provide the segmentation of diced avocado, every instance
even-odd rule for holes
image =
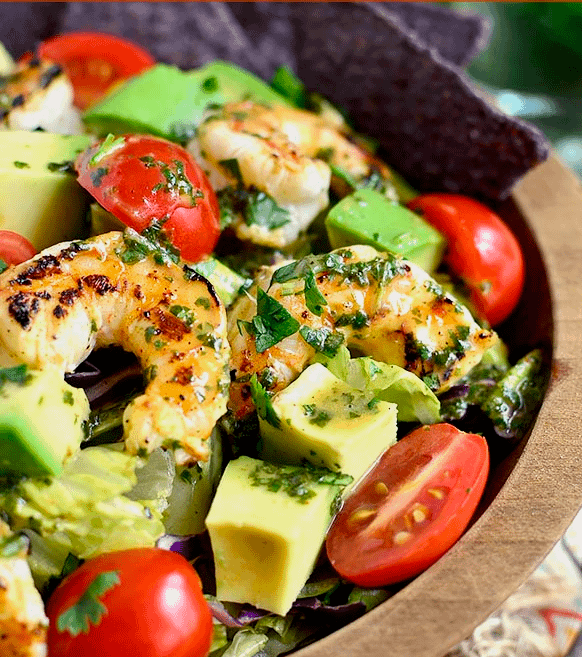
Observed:
[[[434,272],[441,261],[446,244],[444,237],[421,217],[402,205],[393,202],[380,193],[370,189],[361,189],[344,198],[330,210],[325,220],[325,224],[329,240],[333,249],[358,244],[368,244],[380,250],[392,251],[417,264],[429,273]]]
[[[83,237],[87,198],[83,188],[78,184],[74,173],[67,173],[62,169],[70,169],[71,162],[93,141],[89,135],[62,135],[45,132],[11,131],[0,131],[0,229],[12,230],[24,236],[39,250],[59,242]]]
[[[32,370],[23,365],[0,370],[0,474],[36,476],[41,475],[58,475],[62,470],[64,461],[77,451],[84,436],[84,424],[89,414],[89,403],[84,392],[67,384],[57,368],[49,367],[43,370]]]
[[[397,409],[395,404],[375,399],[372,394],[354,388],[335,376],[321,364],[315,363],[307,368],[295,381],[272,398],[271,403],[278,420],[278,426],[273,426],[273,418],[259,418],[262,441],[261,457],[266,460],[281,463],[295,464],[307,461],[317,467],[324,467],[351,475],[356,482],[361,476],[387,448],[396,442],[396,427]]]
[[[335,473],[299,466],[277,466],[244,456],[229,463],[221,479],[206,522],[210,537],[215,562],[217,597],[221,600],[241,603],[246,602],[280,615],[286,614],[312,571],[331,520],[333,504],[341,488],[334,484]]]
[[[260,79],[235,65],[220,61],[216,61],[200,68],[185,72],[175,67],[159,64],[132,79],[84,113],[83,119],[88,129],[98,135],[103,136],[109,133],[142,132],[154,134],[177,141],[185,141],[194,135],[194,130],[203,117],[204,110],[209,106],[248,98],[269,103],[289,104],[287,100]]]
[[[216,292],[225,305],[228,306],[234,301],[243,287],[247,284],[248,280],[243,277],[215,258],[209,257],[204,260],[188,265],[193,269],[210,282],[214,287]]]

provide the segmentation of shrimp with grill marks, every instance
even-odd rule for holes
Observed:
[[[24,363],[40,369],[52,362],[64,373],[73,371],[94,348],[118,345],[135,354],[144,370],[145,390],[125,410],[123,421],[126,448],[132,453],[147,453],[161,445],[177,447],[177,458],[185,463],[209,458],[207,440],[218,418],[225,412],[227,399],[229,346],[227,341],[225,309],[210,284],[176,257],[170,258],[162,251],[146,254],[134,247],[130,233],[110,232],[86,241],[71,242],[50,247],[31,260],[8,269],[0,277],[0,364]]]
[[[197,136],[189,143],[188,148],[202,165],[215,189],[222,190],[242,185],[247,194],[260,193],[268,195],[286,215],[264,221],[239,209],[246,196],[239,193],[234,202],[236,219],[233,227],[238,237],[262,245],[281,248],[293,242],[298,236],[329,203],[329,188],[336,183],[345,191],[343,182],[332,175],[330,164],[339,167],[357,183],[373,175],[380,180],[389,180],[390,173],[386,166],[353,141],[335,125],[314,113],[281,105],[267,106],[249,101],[227,104],[211,115],[198,127]]]
[[[6,75],[0,75],[0,129],[21,130],[33,130],[40,129],[50,132],[66,134],[82,134],[83,128],[80,113],[73,105],[73,88],[69,79],[60,65],[45,59],[33,58],[27,62],[19,63],[13,71]]]
[[[298,376],[319,351],[332,356],[341,343],[377,360],[400,366],[418,375],[437,393],[447,389],[479,362],[483,354],[497,339],[496,333],[479,327],[466,308],[451,297],[421,268],[391,253],[377,251],[370,246],[356,245],[321,255],[311,256],[282,266],[262,268],[252,289],[236,302],[229,313],[228,335],[232,350],[230,408],[236,419],[242,419],[253,410],[249,380],[255,372],[266,389],[274,392],[282,389]],[[264,336],[265,326],[282,335],[280,326],[284,323],[291,327],[281,339]]]

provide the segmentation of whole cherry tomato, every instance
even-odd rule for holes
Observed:
[[[142,657],[206,657],[210,648],[213,631],[212,615],[202,593],[199,577],[187,560],[177,553],[155,548],[138,548],[104,554],[88,560],[62,581],[50,598],[46,609],[49,618],[48,657],[127,657],[131,655]]]
[[[461,195],[440,193],[420,195],[408,203],[409,208],[422,214],[425,219],[445,235],[448,241],[448,247],[445,258],[453,273],[462,279],[470,291],[472,303],[488,321],[491,326],[496,326],[509,316],[519,301],[524,283],[524,260],[520,246],[515,236],[498,215],[479,202]]]
[[[81,153],[75,163],[79,182],[98,202],[126,225],[141,233],[155,220],[160,222],[171,241],[179,249],[183,259],[194,262],[213,251],[220,234],[220,213],[217,198],[206,176],[187,150],[176,144],[157,137],[146,135],[126,135],[115,138],[111,135]]]
[[[462,534],[470,520],[483,493],[489,470],[489,455],[486,441],[482,436],[465,433],[448,424],[422,426],[406,436],[385,452],[378,462],[355,488],[334,520],[326,539],[327,554],[332,564],[342,577],[361,586],[382,586],[409,579],[426,569],[444,554]]]
[[[41,43],[37,52],[40,57],[52,60],[62,65],[70,79],[74,90],[74,102],[77,107],[84,109],[98,101],[116,84],[145,70],[155,64],[153,57],[145,50],[126,39],[105,33],[83,32],[73,32],[56,36]]]
[[[0,230],[0,260],[7,265],[15,265],[25,261],[34,256],[37,252],[33,245],[23,236],[15,232],[7,230]]]

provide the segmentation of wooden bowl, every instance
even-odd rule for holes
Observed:
[[[582,503],[582,189],[576,177],[554,157],[525,176],[515,189],[512,198],[498,209],[517,234],[524,248],[527,267],[526,289],[517,311],[499,332],[519,356],[534,346],[542,346],[551,358],[552,370],[546,397],[530,434],[507,457],[493,467],[478,519],[451,550],[430,568],[370,613],[294,655],[298,657],[388,657],[440,657],[465,637],[523,583],[563,534]]]

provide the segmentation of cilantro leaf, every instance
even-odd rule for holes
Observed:
[[[309,269],[306,274],[305,279],[304,295],[307,308],[315,315],[320,316],[323,312],[323,306],[328,305],[325,298],[317,286],[317,284],[313,270]]]
[[[113,134],[109,133],[102,143],[98,147],[89,162],[89,166],[92,167],[96,166],[102,160],[107,156],[125,144],[125,138],[122,136],[116,138]]]
[[[320,329],[311,328],[307,326],[302,326],[299,331],[304,340],[318,352],[323,354],[328,357],[333,358],[344,341],[344,336],[339,332],[334,332],[330,329],[325,327]]]
[[[0,259],[0,273],[4,272],[8,267],[8,265],[4,260]]]
[[[274,199],[263,192],[259,191],[253,191],[249,194],[244,213],[244,219],[247,225],[258,225],[273,230],[289,223],[290,219],[288,211],[278,206]]]
[[[103,617],[107,612],[107,608],[99,598],[112,588],[120,583],[119,571],[108,571],[98,574],[92,581],[76,603],[61,613],[57,619],[57,629],[60,633],[67,631],[71,636],[76,637],[81,633],[88,634],[91,624],[98,625]]]
[[[257,352],[262,353],[285,338],[295,333],[299,328],[300,324],[278,301],[259,288],[257,295],[257,314],[252,320],[249,325],[245,325],[248,331],[254,335]]]
[[[232,177],[236,179],[239,184],[242,184],[243,180],[242,175],[238,161],[236,158],[227,159],[221,160],[217,163],[224,168]]]
[[[15,383],[21,386],[27,385],[33,376],[28,372],[28,368],[26,364],[21,364],[16,366],[7,368],[0,369],[0,388],[7,382]]]
[[[256,374],[256,373],[251,376],[250,383],[251,395],[259,416],[275,428],[280,428],[281,422],[271,402],[271,395],[260,383]]]

